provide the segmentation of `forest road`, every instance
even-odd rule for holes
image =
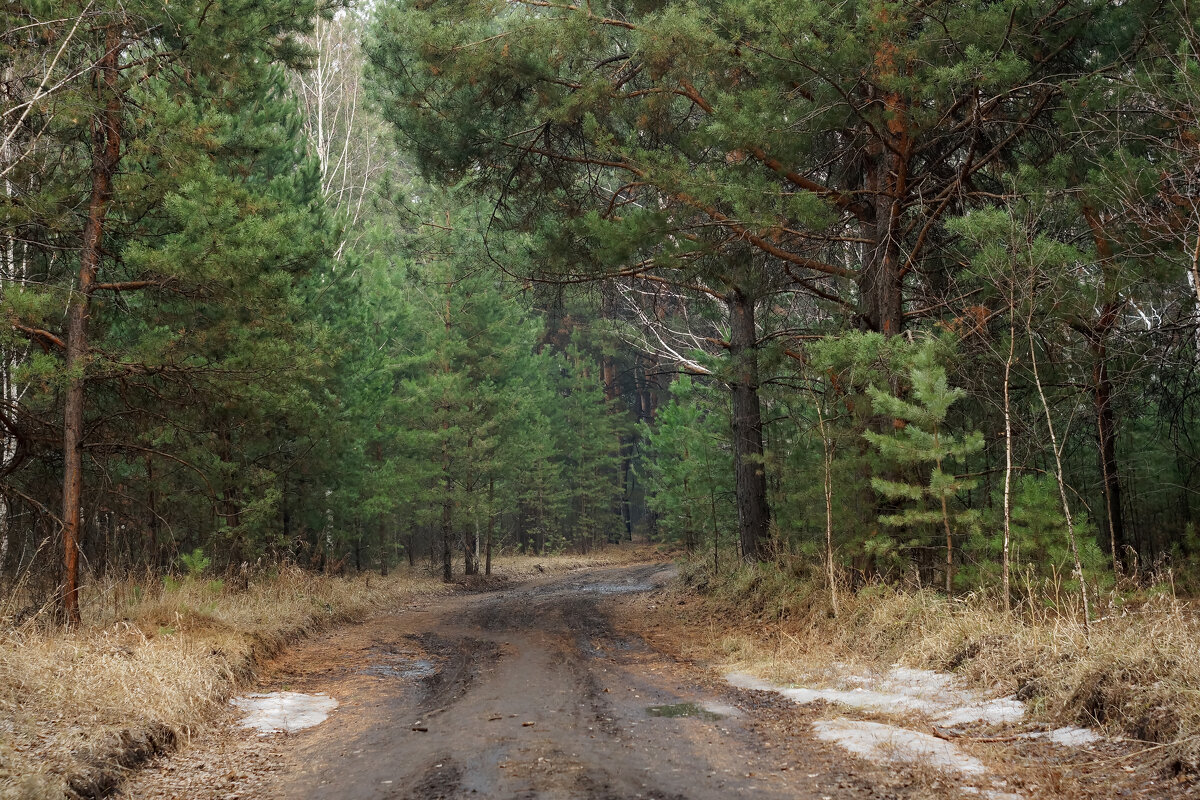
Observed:
[[[434,600],[426,607],[376,619],[302,644],[286,655],[268,681],[276,687],[330,694],[342,703],[323,725],[273,741],[272,749],[285,760],[268,793],[282,798],[344,800],[463,798],[621,800],[643,798],[702,800],[736,797],[836,799],[871,796],[870,782],[841,772],[849,765],[815,743],[807,754],[771,745],[752,726],[753,702],[691,666],[653,649],[638,636],[622,632],[616,613],[628,615],[655,602],[656,592],[672,577],[672,566],[656,564],[597,569],[533,581],[508,590]]]

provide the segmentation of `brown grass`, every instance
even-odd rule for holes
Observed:
[[[156,576],[89,582],[82,605],[88,622],[70,633],[52,625],[44,614],[0,631],[0,800],[59,798],[71,793],[94,794],[119,773],[116,762],[138,748],[156,750],[178,737],[185,738],[252,677],[258,665],[294,640],[335,624],[356,621],[376,611],[396,608],[407,601],[457,590],[421,570],[399,569],[385,579],[375,574],[333,578],[288,566],[260,575],[239,587],[201,577],[168,582]],[[644,560],[652,555],[646,548],[620,547],[585,556],[500,556],[493,567],[499,578],[518,578]]]
[[[841,617],[831,618],[826,586],[822,580],[799,578],[777,565],[743,569],[714,581],[701,567],[684,567],[683,577],[702,597],[699,624],[713,625],[709,641],[697,655],[717,663],[722,669],[749,672],[777,682],[800,683],[822,672],[834,660],[881,670],[892,663],[955,672],[973,686],[1017,695],[1028,702],[1032,720],[1058,725],[1071,724],[1096,727],[1111,735],[1160,745],[1157,753],[1193,770],[1200,766],[1200,619],[1191,606],[1165,595],[1141,600],[1133,610],[1117,596],[1109,596],[1106,614],[1085,631],[1078,608],[1060,598],[1055,612],[1036,600],[1012,613],[1005,613],[995,598],[980,594],[950,598],[933,591],[874,584],[841,595]]]
[[[515,579],[533,577],[545,573],[559,573],[604,566],[617,566],[666,559],[665,551],[661,547],[625,543],[582,555],[567,554],[538,556],[514,554],[504,554],[494,557],[494,569],[497,574]]]

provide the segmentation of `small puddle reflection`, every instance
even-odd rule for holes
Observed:
[[[658,588],[655,584],[645,583],[619,584],[605,584],[601,583],[582,586],[579,590],[582,593],[593,593],[605,595],[648,592]]]
[[[433,662],[423,659],[395,659],[392,664],[372,664],[360,670],[364,674],[379,677],[415,680],[430,677],[437,673],[437,667]]]
[[[692,717],[710,721],[722,719],[725,715],[711,711],[697,703],[686,702],[674,704],[651,706],[646,709],[651,716],[671,718]]]

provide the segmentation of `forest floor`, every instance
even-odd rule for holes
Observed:
[[[581,570],[481,592],[428,599],[305,639],[266,666],[255,688],[260,695],[293,691],[338,704],[325,721],[307,729],[269,734],[243,726],[243,711],[233,706],[177,753],[160,757],[128,778],[121,793],[126,800],[285,798],[553,798],[697,800],[738,796],[841,800],[864,798],[1179,798],[1195,796],[1190,779],[1161,774],[1136,744],[1099,739],[1076,745],[1020,737],[1030,727],[1011,722],[956,736],[952,742],[932,738],[930,721],[921,713],[878,712],[826,702],[803,704],[770,686],[729,677],[719,663],[693,660],[710,646],[717,629],[687,622],[696,601],[670,585],[674,567],[654,563]],[[901,726],[941,745],[913,750],[906,738],[820,737],[820,730]],[[958,753],[957,760],[940,758],[942,744]]]
[[[265,572],[245,580],[173,579],[147,574],[89,580],[85,587],[85,625],[67,632],[36,612],[13,622],[11,600],[0,633],[0,800],[52,800],[66,796],[99,797],[111,792],[130,770],[157,754],[188,747],[193,737],[225,719],[230,697],[254,683],[272,660],[297,643],[326,631],[355,631],[354,624],[381,612],[392,618],[406,607],[423,607],[432,600],[497,587],[529,578],[595,566],[641,562],[658,556],[652,548],[625,545],[586,556],[505,556],[496,560],[494,576],[463,578],[449,586],[423,567],[395,569],[386,579],[377,575],[329,576],[289,567]]]

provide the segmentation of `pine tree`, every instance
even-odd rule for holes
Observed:
[[[709,541],[715,569],[719,568],[719,551],[722,531],[733,526],[731,471],[727,416],[719,399],[685,375],[671,385],[671,401],[661,408],[653,425],[647,425],[645,483],[650,496],[648,503],[657,516],[659,528],[667,539],[682,542],[689,552],[701,548],[703,538]]]
[[[78,558],[84,531],[80,512],[93,453],[119,466],[126,480],[137,480],[126,462],[136,459],[155,472],[155,485],[180,466],[203,483],[218,513],[232,529],[270,507],[271,488],[248,498],[229,472],[240,427],[226,406],[195,427],[181,414],[172,419],[153,414],[143,430],[131,421],[140,410],[193,398],[232,390],[238,400],[271,393],[274,407],[300,400],[294,388],[252,378],[304,375],[312,366],[287,347],[298,316],[293,292],[299,275],[320,265],[328,232],[318,207],[312,205],[286,101],[281,100],[279,66],[303,60],[294,36],[308,29],[316,5],[287,2],[223,5],[202,16],[175,12],[160,3],[61,3],[46,36],[12,40],[18,47],[56,40],[63,19],[69,27],[44,78],[57,89],[48,99],[22,103],[17,126],[5,132],[5,144],[21,143],[20,158],[3,163],[10,198],[2,224],[25,242],[20,258],[24,280],[3,298],[13,331],[55,355],[39,367],[60,394],[62,435],[63,609],[68,621],[78,622]],[[178,439],[215,426],[218,444],[209,451]],[[251,486],[270,484],[269,470],[254,464]],[[162,515],[164,497],[134,498],[150,504],[150,517]],[[118,487],[111,505],[127,506],[128,494]],[[79,254],[72,267],[61,253]]]
[[[978,521],[977,511],[952,509],[958,494],[974,486],[976,482],[948,471],[949,461],[962,459],[983,448],[983,437],[978,431],[959,438],[947,432],[947,415],[951,405],[964,396],[963,390],[949,387],[945,370],[939,363],[937,341],[923,341],[915,349],[909,374],[911,399],[904,399],[873,386],[866,389],[876,410],[896,419],[896,431],[890,435],[867,431],[863,434],[885,459],[903,467],[916,467],[921,480],[900,481],[874,477],[871,485],[889,501],[905,501],[909,504],[897,512],[881,516],[880,522],[898,528],[914,528],[940,524],[944,533],[946,549],[944,578],[947,594],[953,591],[954,565],[954,537],[965,529],[970,530]],[[928,479],[922,478],[927,468]]]

